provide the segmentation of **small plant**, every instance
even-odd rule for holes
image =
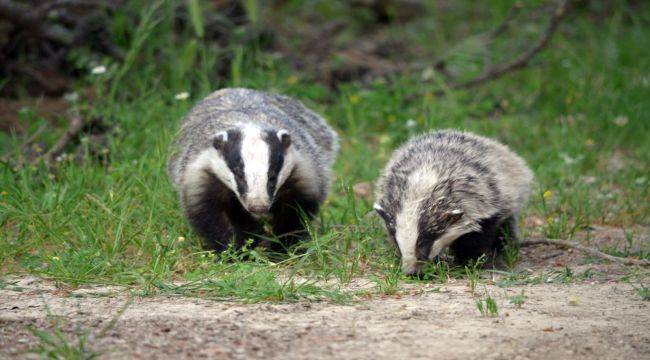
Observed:
[[[30,352],[40,355],[41,358],[50,359],[74,359],[87,360],[99,358],[104,353],[90,349],[89,345],[90,339],[99,339],[105,336],[114,326],[131,302],[127,301],[117,312],[113,318],[96,334],[92,334],[88,331],[80,328],[76,329],[75,333],[76,341],[69,339],[61,328],[59,317],[52,314],[47,306],[46,309],[53,329],[49,331],[38,329],[33,326],[28,327],[28,330],[39,340],[39,344],[34,347]]]
[[[635,287],[635,290],[642,300],[646,301],[650,301],[650,288],[647,287],[641,284],[640,283],[639,287]]]
[[[30,326],[28,329],[40,342],[31,352],[41,355],[42,358],[51,359],[94,359],[99,357],[101,353],[93,351],[88,348],[88,344],[89,333],[80,331],[75,334],[77,338],[76,343],[69,341],[55,322],[53,331],[40,330]]]
[[[426,280],[435,280],[439,283],[447,283],[450,277],[450,271],[449,266],[446,262],[442,261],[435,261],[428,264],[422,268],[421,273],[421,279]]]
[[[506,234],[506,238],[504,239],[503,246],[502,257],[503,261],[508,268],[513,268],[519,258],[519,252],[520,250],[519,245],[516,241],[511,238],[510,234]]]
[[[488,295],[486,299],[485,300],[486,305],[488,314],[489,316],[494,317],[498,316],[498,307],[496,302],[495,299]]]
[[[377,285],[379,293],[387,295],[393,295],[397,293],[399,289],[399,285],[400,271],[398,267],[394,268],[395,269],[390,269],[386,274],[379,276],[372,276],[371,278]]]
[[[514,305],[517,308],[521,308],[523,304],[527,299],[528,297],[525,295],[524,290],[521,290],[521,293],[517,295],[510,297],[510,303]]]
[[[476,300],[476,306],[482,316],[487,317],[494,317],[498,316],[498,306],[495,299],[491,297],[487,290],[484,298]]]
[[[474,294],[476,286],[480,279],[481,275],[481,268],[486,260],[486,258],[483,254],[479,259],[465,267],[465,274],[468,279],[468,285],[472,294]]]

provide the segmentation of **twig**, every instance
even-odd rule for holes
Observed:
[[[516,1],[513,5],[509,10],[505,17],[499,25],[494,29],[490,32],[488,36],[491,41],[496,38],[500,35],[506,30],[507,30],[510,25],[510,23],[514,17],[518,14],[522,7],[522,3],[520,1]]]
[[[450,83],[449,87],[453,89],[467,89],[481,84],[490,81],[497,79],[510,72],[521,69],[527,66],[530,60],[545,48],[546,48],[557,29],[559,24],[566,14],[569,0],[561,0],[553,12],[547,28],[536,44],[511,62],[497,67],[491,67],[487,69],[480,75],[472,79],[459,83]],[[498,27],[495,31],[500,29]]]
[[[50,165],[56,157],[62,153],[68,143],[77,137],[86,124],[86,122],[81,116],[73,117],[68,128],[65,133],[61,136],[55,145],[54,144],[43,157],[46,164]]]
[[[541,238],[534,238],[536,239],[525,240],[519,243],[521,247],[540,245],[548,245],[575,249],[596,257],[621,264],[628,265],[650,266],[650,260],[615,256],[604,253],[596,249],[565,240]]]

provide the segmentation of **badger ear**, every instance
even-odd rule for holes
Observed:
[[[213,147],[218,150],[222,150],[225,146],[228,140],[228,133],[225,131],[221,131],[214,136],[213,141]]]
[[[445,213],[445,216],[449,225],[456,223],[457,221],[461,219],[465,212],[461,209],[455,209]]]
[[[283,129],[282,129],[277,132],[277,136],[281,143],[284,149],[287,149],[291,144],[291,137],[287,130]]]
[[[373,208],[378,215],[385,221],[387,222],[391,219],[390,218],[382,206],[377,203],[376,202],[373,206]]]

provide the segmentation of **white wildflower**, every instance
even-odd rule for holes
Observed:
[[[428,67],[422,72],[421,77],[421,79],[424,81],[428,81],[433,79],[435,75],[434,69],[430,67]]]
[[[412,129],[416,127],[417,126],[417,122],[416,121],[412,119],[408,119],[405,124],[406,128],[408,129]]]
[[[564,162],[565,164],[570,165],[576,164],[584,159],[584,155],[579,155],[575,157],[573,157],[565,153],[559,153],[560,157]]]
[[[97,66],[92,69],[91,72],[94,75],[100,75],[106,73],[107,69],[105,66],[101,65],[99,66]]]
[[[177,100],[185,100],[189,98],[189,93],[187,92],[183,92],[176,94],[174,98]]]
[[[613,122],[618,126],[622,127],[626,125],[627,124],[629,120],[627,116],[621,115],[620,115],[616,117]]]

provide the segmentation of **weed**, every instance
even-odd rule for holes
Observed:
[[[521,308],[523,304],[527,299],[528,298],[525,294],[523,289],[522,289],[520,294],[516,295],[513,296],[509,298],[511,304],[518,308]]]
[[[641,299],[645,301],[650,301],[650,288],[647,287],[640,283],[638,287],[633,287],[636,289],[635,290]]]
[[[379,294],[393,295],[398,292],[400,287],[399,282],[401,277],[401,273],[399,267],[393,267],[380,276],[375,275],[371,275],[370,278],[377,286]]]
[[[481,278],[482,270],[483,265],[486,260],[486,256],[481,256],[480,258],[468,265],[464,267],[466,276],[468,280],[468,285],[472,294],[474,294],[476,286]]]
[[[519,258],[519,253],[520,249],[517,242],[508,238],[504,240],[503,250],[502,248],[501,256],[505,264],[508,268],[512,269],[517,262]]]
[[[29,351],[38,355],[42,358],[53,359],[68,359],[89,360],[98,358],[104,354],[104,351],[98,351],[93,349],[90,343],[94,340],[100,339],[106,335],[115,325],[118,320],[130,304],[128,300],[117,312],[106,325],[101,328],[97,334],[92,334],[87,330],[81,328],[77,328],[73,336],[73,340],[63,331],[59,316],[53,315],[50,311],[49,307],[46,307],[52,330],[43,330],[39,329],[34,326],[29,326],[28,330],[38,339],[39,343]]]
[[[436,260],[426,264],[421,270],[420,277],[423,280],[433,280],[439,283],[448,283],[450,276],[450,269],[449,264],[445,261]]]
[[[484,297],[476,300],[476,306],[482,316],[487,317],[494,317],[498,316],[498,307],[495,299],[491,297],[491,295],[485,290]]]

